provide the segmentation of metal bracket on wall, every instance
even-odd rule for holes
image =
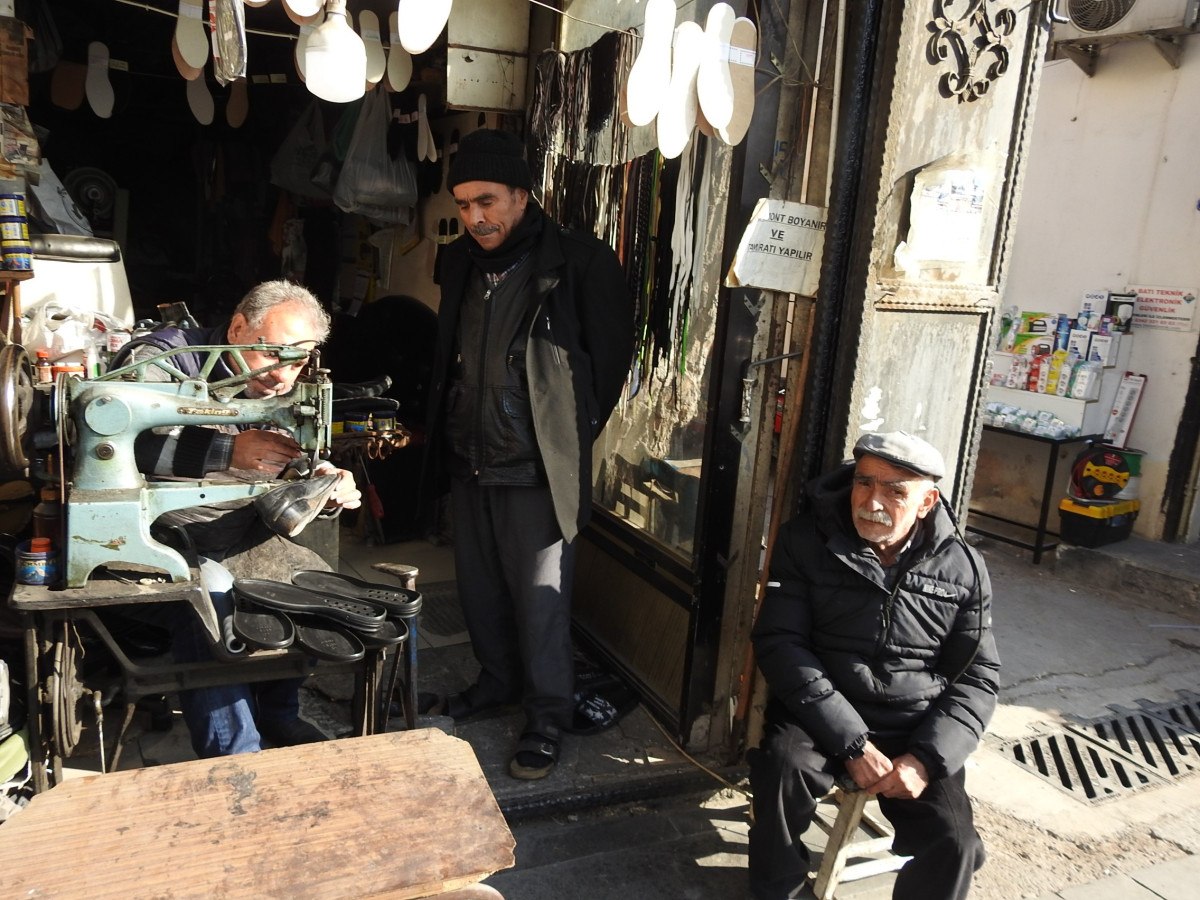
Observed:
[[[731,432],[737,440],[743,440],[748,430],[752,419],[751,410],[751,404],[756,378],[751,372],[754,368],[783,360],[802,356],[805,351],[800,350],[789,353],[755,360],[745,360],[742,369],[742,389],[740,401],[741,414],[737,426],[731,426]]]

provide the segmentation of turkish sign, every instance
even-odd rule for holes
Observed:
[[[1195,326],[1195,315],[1197,304],[1197,294],[1195,289],[1141,286],[1129,286],[1128,291],[1135,294],[1132,324],[1134,328],[1148,327],[1179,331],[1191,331]]]
[[[724,283],[729,287],[755,287],[815,297],[818,285],[826,224],[825,208],[789,201],[763,198],[758,201],[751,220],[742,236],[731,267]]]

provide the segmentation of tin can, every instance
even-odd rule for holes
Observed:
[[[394,411],[389,408],[388,409],[376,410],[372,412],[372,428],[378,432],[391,432],[395,430],[396,426],[396,421]]]
[[[16,580],[20,583],[28,585],[44,585],[55,584],[59,578],[59,553],[53,549],[49,538],[39,537],[18,544],[16,555]]]
[[[0,195],[0,218],[7,217],[19,217],[24,218],[26,215],[26,207],[24,194],[18,193],[6,193]]]

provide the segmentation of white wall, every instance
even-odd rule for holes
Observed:
[[[1089,79],[1072,61],[1049,61],[1043,72],[1005,300],[1027,310],[1075,313],[1082,293],[1090,289],[1118,290],[1137,284],[1200,289],[1200,36],[1187,37],[1182,66],[1174,70],[1148,43],[1124,43],[1103,49],[1095,76]],[[1189,375],[1190,359],[1197,351],[1197,334],[1144,329],[1135,330],[1129,368],[1149,377],[1127,446],[1143,450],[1142,511],[1135,530],[1146,537],[1161,537],[1161,498]]]

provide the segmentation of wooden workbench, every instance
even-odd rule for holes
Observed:
[[[362,897],[419,898],[465,887],[513,864],[514,841],[469,744],[434,729],[419,729],[73,779],[33,798],[28,807],[0,827],[0,864],[6,896],[114,898],[356,898]]]

